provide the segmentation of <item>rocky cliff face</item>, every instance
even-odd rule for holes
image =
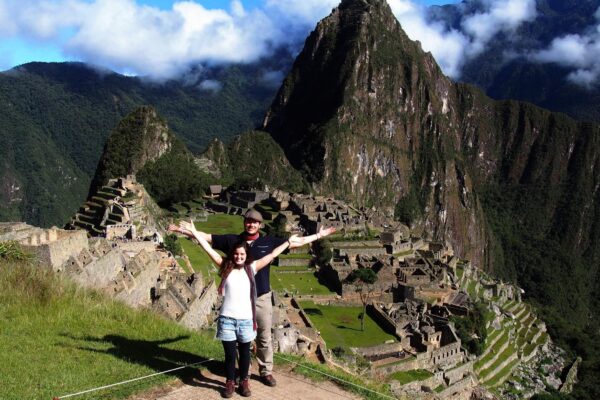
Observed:
[[[598,125],[577,122],[561,114],[550,112],[529,104],[512,101],[494,101],[472,86],[453,83],[442,74],[432,57],[407,38],[384,0],[343,0],[339,7],[312,32],[266,116],[263,126],[281,145],[291,162],[318,191],[348,199],[358,204],[396,210],[437,239],[446,239],[461,257],[471,259],[476,266],[493,270],[502,277],[518,282],[549,322],[552,335],[589,360],[582,369],[581,394],[596,391],[598,333],[600,328],[600,301],[596,293],[600,290],[600,177],[600,129]]]
[[[293,165],[308,172],[307,177],[320,192],[330,192],[361,205],[384,207],[391,211],[398,201],[416,192],[420,208],[427,210],[422,225],[437,238],[449,240],[459,253],[469,256],[481,265],[485,240],[480,206],[473,192],[471,175],[463,160],[457,156],[461,149],[461,133],[459,127],[458,92],[455,85],[443,75],[431,55],[422,51],[419,43],[410,41],[384,1],[378,0],[342,2],[310,35],[290,74],[286,79],[265,119],[264,127],[280,142]]]
[[[510,101],[494,102],[472,86],[454,83],[442,74],[431,54],[423,52],[419,44],[408,39],[384,0],[344,0],[310,35],[265,118],[264,127],[281,145],[293,165],[301,170],[319,192],[329,192],[362,205],[392,208],[410,198],[416,199],[424,214],[419,226],[439,239],[449,240],[461,256],[470,258],[479,266],[492,265],[492,249],[497,233],[487,227],[489,209],[481,204],[491,188],[520,187],[535,188],[535,194],[522,201],[532,208],[538,206],[548,213],[542,229],[553,233],[568,221],[578,226],[577,233],[557,240],[571,241],[574,248],[588,241],[594,224],[584,222],[596,215],[598,179],[591,175],[598,161],[598,151],[593,147],[599,136],[598,126],[580,124],[560,114],[554,114],[531,105]],[[574,189],[584,201],[582,212],[571,217],[566,195]]]
[[[138,173],[148,161],[155,161],[170,150],[174,143],[175,137],[169,130],[165,121],[160,118],[154,108],[147,106],[139,108],[121,120],[116,128],[111,133],[106,143],[93,180],[90,189],[90,194],[94,193],[98,187],[106,183],[109,179]]]

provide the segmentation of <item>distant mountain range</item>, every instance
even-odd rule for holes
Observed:
[[[215,137],[228,142],[237,134],[254,128],[261,123],[266,109],[291,62],[290,54],[282,51],[275,57],[250,65],[236,65],[217,67],[200,67],[178,80],[156,83],[134,77],[129,77],[78,63],[30,63],[0,74],[0,178],[0,220],[23,220],[38,225],[47,226],[64,224],[85,198],[105,142],[110,132],[125,115],[142,105],[153,105],[161,116],[167,119],[169,126],[191,151],[198,153]]]
[[[486,46],[484,51],[466,63],[462,69],[460,81],[474,84],[482,88],[491,97],[497,99],[510,99],[527,101],[550,110],[563,112],[578,120],[600,122],[600,81],[587,87],[570,82],[567,78],[572,69],[553,63],[534,62],[529,56],[535,52],[548,48],[553,39],[567,35],[593,36],[600,21],[596,13],[600,6],[600,0],[536,0],[537,17],[531,21],[524,22],[511,34],[496,34]],[[428,8],[429,20],[443,21],[446,27],[460,30],[466,15],[472,15],[483,10],[482,0],[467,0],[460,3]]]

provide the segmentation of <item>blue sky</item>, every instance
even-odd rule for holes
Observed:
[[[16,20],[21,24],[11,30],[10,26],[2,28],[3,16],[6,21],[15,21],[14,14],[26,12],[36,14],[36,1],[0,0],[0,70],[5,70],[14,66],[32,61],[62,61],[71,60],[95,63],[127,73],[145,73],[137,65],[128,66],[123,57],[112,57],[104,51],[98,51],[98,55],[91,49],[81,45],[75,46],[69,42],[77,31],[81,29],[82,21],[68,21],[69,15],[58,17],[64,19],[63,23],[55,20],[52,24],[58,25],[52,34],[41,32],[44,28],[35,27],[26,17],[17,16]],[[119,7],[119,3],[132,3],[139,7],[144,6],[150,7],[167,12],[172,11],[175,1],[161,0],[127,0],[111,2],[115,8]],[[231,8],[231,2],[220,0],[190,0],[209,10],[224,10],[228,12]],[[244,0],[240,2],[246,11],[261,10],[270,11],[264,4],[277,2],[272,0]],[[329,12],[316,11],[314,15],[300,22],[313,25]],[[425,5],[450,3],[454,1],[413,0],[412,3]],[[76,0],[75,3],[98,3],[105,0]],[[37,20],[42,21],[52,18],[42,13]],[[330,10],[332,4],[337,2],[330,0],[325,10]],[[279,3],[292,3],[297,1],[284,0]],[[58,0],[53,3],[60,3],[66,1]],[[42,3],[49,1],[38,1],[37,4]]]
[[[0,71],[31,61],[81,61],[121,73],[145,76],[157,80],[179,76],[198,64],[248,63],[270,55],[275,49],[285,45],[295,51],[318,21],[328,15],[340,0],[185,0],[176,1],[156,0],[0,0]],[[459,0],[387,0],[393,12],[410,38],[420,42],[424,50],[431,52],[444,72],[451,77],[458,78],[465,62],[481,53],[496,34],[511,35],[521,25],[538,17],[535,0],[485,0],[476,12],[462,16],[461,27],[450,29],[442,23],[425,18],[426,6],[455,3]],[[555,38],[549,47],[534,54],[521,55],[506,49],[506,57],[528,57],[531,61],[556,63],[573,68],[572,81],[590,85],[600,76],[600,25],[589,30],[588,36],[570,35]],[[595,16],[600,22],[600,9]]]

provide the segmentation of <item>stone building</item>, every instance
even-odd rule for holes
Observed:
[[[461,342],[452,325],[446,319],[433,316],[426,302],[410,301],[388,304],[374,303],[372,309],[374,318],[377,318],[379,323],[388,329],[393,328],[396,336],[400,339],[401,351],[415,356],[415,363],[411,367],[430,370],[437,368],[447,368],[458,364],[465,359],[465,355],[461,350]]]
[[[59,270],[71,257],[78,258],[83,250],[88,248],[88,241],[87,234],[83,231],[67,231],[56,228],[44,229],[31,226],[24,223],[2,223],[0,226],[0,241],[4,241],[13,240],[18,242],[25,251],[33,254],[43,263],[50,266],[55,270]]]

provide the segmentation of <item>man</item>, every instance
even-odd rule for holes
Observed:
[[[270,387],[276,386],[276,381],[272,374],[273,364],[273,351],[271,334],[272,318],[272,295],[270,285],[270,265],[267,265],[255,275],[256,288],[257,292],[256,311],[257,333],[256,341],[257,347],[257,357],[261,382]],[[259,232],[263,221],[262,215],[254,209],[249,209],[244,216],[244,232],[238,235],[234,234],[217,235],[205,234],[204,238],[216,249],[222,251],[227,254],[232,246],[241,239],[247,242],[250,247],[250,255],[254,261],[261,258],[283,243],[286,239],[269,236],[260,236]],[[317,234],[301,237],[299,242],[292,244],[290,248],[302,246],[329,235],[334,232],[336,228],[321,228]]]

